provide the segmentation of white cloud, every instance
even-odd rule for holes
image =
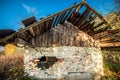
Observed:
[[[37,14],[38,12],[37,8],[28,6],[29,5],[23,4],[22,3],[23,8],[25,8],[28,13],[32,13]]]

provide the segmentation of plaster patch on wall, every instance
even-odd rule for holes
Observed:
[[[38,47],[34,49],[33,48],[29,48],[25,50],[24,59],[25,73],[29,75],[30,76],[40,79],[49,79],[62,78],[66,78],[66,80],[68,80],[68,78],[72,80],[73,79],[69,77],[77,78],[75,77],[82,78],[88,78],[88,80],[92,80],[93,76],[97,79],[102,75],[103,75],[103,68],[102,55],[100,49],[93,47],[74,47],[64,46],[61,46],[57,47],[52,47],[46,48],[42,47],[40,48]],[[59,62],[59,61],[54,64],[50,68],[43,70],[35,66],[38,65],[30,61],[33,59],[36,59],[41,57],[44,56],[54,56],[59,59],[62,58],[64,58],[64,61]],[[80,76],[82,77],[77,77]],[[74,76],[71,76],[72,75]]]

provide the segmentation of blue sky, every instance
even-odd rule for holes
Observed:
[[[39,18],[44,17],[45,17],[50,14],[52,14],[65,9],[66,8],[70,7],[75,2],[79,3],[82,1],[80,0],[0,0],[0,29],[12,29],[17,31],[17,30],[23,26],[21,22],[21,20],[23,20],[32,16],[35,16],[39,21]],[[113,0],[86,0],[88,4],[98,11],[100,13],[103,15],[105,15],[109,13],[110,9],[112,9],[114,7],[113,2]]]

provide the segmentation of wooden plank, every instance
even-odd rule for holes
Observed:
[[[40,28],[40,33],[41,35],[44,31],[45,29],[45,23],[43,23],[39,26]]]
[[[107,38],[99,39],[97,40],[100,42],[114,42],[114,41],[113,37],[105,37]]]
[[[75,12],[73,12],[69,18],[68,17],[67,21],[71,22],[71,21],[75,15]]]
[[[75,8],[75,13],[77,13],[83,6],[83,4],[79,5],[79,6]]]
[[[62,19],[62,23],[70,17],[74,11],[71,11],[74,9],[70,9],[72,10],[66,11],[66,14],[63,20]]]
[[[91,23],[83,29],[83,31],[89,34],[90,32],[94,32],[92,28],[95,23],[93,23],[95,22]]]
[[[120,47],[119,46],[117,47],[101,47],[102,52],[103,50],[106,51],[120,51]]]
[[[107,27],[104,28],[102,28],[96,31],[89,33],[91,36],[105,31],[109,28]]]
[[[88,15],[87,15],[83,18],[79,18],[75,20],[77,21],[73,24],[76,24],[77,27],[78,25],[78,27],[83,24],[85,23],[85,21],[94,13],[89,12]]]
[[[32,46],[35,47],[36,46],[35,42],[35,38],[30,39],[32,40]]]
[[[74,13],[78,14],[80,12],[78,12],[80,8],[82,8],[83,5],[81,3],[80,5],[75,7],[75,10],[74,8],[68,11],[68,12],[65,19],[67,18],[67,20],[71,17],[72,13]],[[73,11],[73,9],[74,9],[74,10]]]
[[[78,25],[77,26],[81,28],[80,26],[86,22],[88,18],[90,18],[91,17],[93,13],[90,12],[86,17],[81,19],[82,18],[77,18],[79,19],[75,21],[77,22],[73,23]]]
[[[0,39],[0,43],[5,42],[9,39],[15,37],[13,36],[17,35],[17,31],[16,33],[14,33],[4,38]]]
[[[45,22],[46,32],[48,30],[50,22],[50,20],[49,20]]]
[[[53,25],[52,24],[53,27],[56,26],[57,20],[59,19],[60,15],[56,15],[58,16],[55,16],[55,19]]]
[[[85,15],[89,14],[89,10],[87,9],[84,10],[83,13],[79,16],[78,20],[81,21],[81,19],[83,19]],[[78,22],[76,25],[76,26],[79,26],[81,22]],[[75,20],[74,21],[75,21]],[[76,23],[76,22],[75,22]]]
[[[32,35],[29,30],[26,30],[25,35],[26,33],[26,37],[27,35],[31,40],[32,36]]]
[[[60,23],[61,25],[63,17],[64,17],[66,13],[65,11],[62,15],[61,13],[59,20],[58,18],[58,23]]]
[[[74,17],[73,15],[73,19],[72,17],[70,21],[72,24],[74,20],[77,20],[75,19],[81,15],[78,13],[73,13]]]
[[[119,46],[120,48],[120,42],[116,42],[108,43],[101,42],[100,45],[100,47],[115,47]]]
[[[95,29],[103,25],[104,23],[105,22],[101,22],[95,26],[94,29]]]
[[[22,33],[25,34],[26,38],[26,41],[29,41],[31,39],[31,35],[30,37],[29,33],[26,32]]]
[[[26,35],[23,33],[18,33],[17,36],[18,39],[20,37],[25,40],[26,39]]]
[[[38,26],[36,26],[36,31],[37,35],[36,33],[37,37],[40,33],[40,30]]]
[[[56,16],[53,18],[52,25],[51,27],[54,28],[54,27]]]
[[[38,36],[40,33],[40,26],[39,25],[34,27],[33,28],[34,36],[32,37]]]
[[[44,38],[45,36],[45,40],[44,43],[46,47],[47,45],[47,41],[48,35],[47,37],[48,32],[47,32],[43,35],[45,35]]]
[[[116,30],[110,30],[99,33],[98,33],[94,35],[91,36],[96,39],[101,39],[115,34],[119,32],[120,32],[120,30],[118,29],[114,29]]]
[[[92,30],[93,28],[93,24],[94,26],[95,22],[91,23],[96,17],[96,14],[95,16],[91,18],[91,16],[88,21],[87,21],[78,28],[84,31],[88,30],[88,29]]]
[[[54,19],[55,18],[51,18],[48,25],[48,29],[49,31],[52,27],[52,23]]]
[[[20,38],[27,42],[29,42],[29,41],[25,34],[23,33],[21,33],[17,35],[17,38]]]
[[[67,16],[67,10],[61,20],[60,24],[62,24],[65,20],[66,14]]]
[[[35,34],[33,29],[32,26],[29,30],[33,37],[35,36]]]
[[[112,28],[111,24],[106,21],[103,16],[102,16],[96,11],[92,8],[84,1],[81,3],[85,6],[91,11],[99,17],[106,25],[107,26],[110,28]]]

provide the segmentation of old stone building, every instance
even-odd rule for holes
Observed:
[[[98,80],[104,75],[103,70],[103,65],[102,58],[101,49],[111,49],[116,50],[120,48],[120,42],[116,40],[111,39],[111,36],[115,36],[113,35],[115,34],[120,31],[120,30],[111,30],[112,26],[98,13],[93,9],[84,1],[79,4],[75,4],[69,8],[55,14],[51,15],[46,18],[41,19],[40,21],[36,21],[34,16],[28,19],[22,21],[26,28],[22,29],[21,29],[17,32],[10,35],[4,38],[0,39],[0,44],[4,44],[11,43],[17,45],[17,50],[21,48],[24,49],[24,58],[25,74],[33,77],[39,80],[53,80],[57,79],[68,80]],[[99,22],[98,22],[94,19],[99,19]]]

